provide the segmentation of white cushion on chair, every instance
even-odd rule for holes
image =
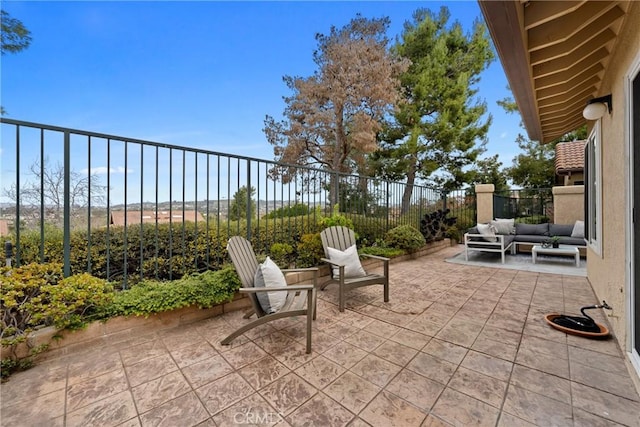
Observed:
[[[477,226],[478,232],[483,235],[483,239],[489,242],[496,242],[499,240],[495,237],[496,233],[495,228],[490,224],[484,224],[478,223]]]
[[[254,287],[282,287],[287,285],[284,275],[278,266],[268,256],[264,262],[260,264],[254,276]],[[273,292],[261,292],[257,293],[258,300],[263,310],[268,314],[278,312],[284,304],[288,293],[284,291],[275,291]]]
[[[577,220],[574,225],[571,235],[571,237],[579,238],[583,238],[585,237],[584,233],[585,227],[584,221],[578,220]]]
[[[367,275],[361,264],[357,251],[356,245],[353,245],[344,251],[329,247],[327,248],[329,257],[330,260],[339,264],[345,264],[344,272],[345,278],[361,277]],[[332,266],[334,279],[335,278],[339,277],[339,267]]]

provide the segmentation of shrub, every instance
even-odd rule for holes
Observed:
[[[316,266],[322,261],[320,260],[324,255],[324,251],[321,240],[320,233],[315,233],[313,234],[306,234],[302,235],[300,241],[297,246],[296,266],[302,268]]]
[[[108,317],[126,315],[147,316],[151,314],[180,308],[191,305],[197,305],[202,308],[207,308],[217,304],[231,301],[241,285],[239,278],[232,266],[225,266],[222,270],[209,271],[182,277],[181,279],[167,282],[149,280],[145,280],[137,284],[130,289],[118,293],[111,305],[104,310],[103,317]]]
[[[287,243],[273,243],[270,248],[270,253],[271,257],[277,265],[278,264],[281,268],[288,268],[293,261],[292,255],[294,252],[293,246]]]
[[[405,250],[401,249],[381,246],[366,246],[359,249],[359,253],[363,254],[367,254],[386,257],[389,258],[400,256],[405,254]]]
[[[340,213],[339,208],[339,204],[335,204],[333,208],[332,216],[322,217],[318,222],[321,228],[322,229],[327,228],[333,226],[345,226],[351,229],[355,229],[352,220]]]
[[[408,252],[414,252],[422,247],[426,244],[424,237],[415,227],[408,225],[402,225],[389,230],[385,237],[385,242],[387,246],[404,250]]]
[[[278,218],[293,217],[306,215],[310,212],[309,208],[306,204],[302,203],[297,203],[290,206],[285,206],[272,211],[268,214],[263,217],[269,219]]]
[[[1,330],[2,346],[11,348],[14,357],[2,361],[2,377],[8,376],[13,370],[29,367],[32,362],[31,357],[21,361],[16,360],[16,349],[18,344],[26,342],[29,335],[36,327],[52,325],[59,329],[84,327],[88,316],[102,309],[112,301],[114,294],[113,287],[103,280],[93,277],[86,273],[63,278],[62,265],[58,263],[42,264],[35,263],[12,269],[8,267],[0,268],[0,274],[3,278],[0,303],[1,313]],[[32,357],[47,348],[47,344],[36,348],[29,348]]]

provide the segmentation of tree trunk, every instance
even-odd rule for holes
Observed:
[[[402,215],[407,214],[409,210],[415,181],[417,168],[416,163],[412,161],[407,172],[407,182],[403,193],[402,200],[401,213]]]

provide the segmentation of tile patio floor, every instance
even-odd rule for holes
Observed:
[[[586,278],[466,266],[443,262],[460,248],[448,248],[433,255],[391,265],[391,303],[383,304],[381,287],[371,287],[352,292],[347,312],[337,312],[335,287],[319,293],[318,314],[313,337],[313,354],[304,352],[304,324],[287,318],[252,332],[225,348],[218,341],[243,321],[239,311],[176,329],[162,331],[62,359],[43,362],[2,385],[1,426],[215,426],[252,424],[294,426],[466,426],[640,426],[640,399],[614,341],[595,341],[569,336],[547,327],[541,315],[553,311],[574,312],[581,306],[597,302]]]

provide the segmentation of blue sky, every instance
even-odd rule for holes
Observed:
[[[425,7],[437,11],[443,3],[466,30],[471,31],[473,20],[482,18],[476,1],[436,2],[207,2],[133,2],[123,1],[101,2],[30,2],[4,1],[2,7],[30,29],[34,41],[29,48],[15,55],[2,56],[1,101],[10,118],[180,145],[273,160],[273,152],[262,131],[265,114],[280,118],[285,106],[282,97],[290,94],[282,80],[283,75],[310,76],[317,68],[312,58],[316,33],[328,34],[331,26],[342,27],[359,13],[368,18],[391,17],[390,39],[400,34],[403,25],[417,8]],[[494,120],[490,130],[487,156],[497,154],[507,167],[518,151],[515,141],[519,129],[519,116],[505,114],[495,102],[508,95],[506,79],[497,58],[482,77],[479,96],[487,102]],[[0,165],[8,166],[6,157]],[[5,145],[2,158],[8,153]]]

